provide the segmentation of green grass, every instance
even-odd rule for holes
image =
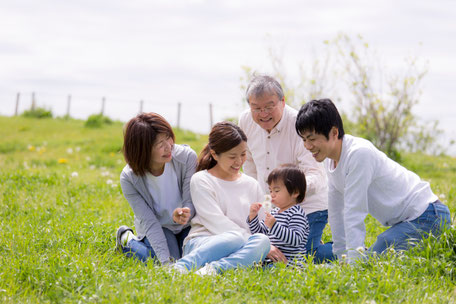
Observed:
[[[121,191],[118,177],[125,163],[120,152],[122,141],[122,124],[117,122],[96,129],[84,128],[84,121],[75,120],[12,118],[0,117],[0,301],[6,303],[98,303],[185,303],[189,302],[265,303],[317,302],[334,303],[443,303],[456,302],[456,275],[455,230],[448,230],[440,240],[432,238],[423,242],[420,248],[403,254],[392,253],[378,259],[354,266],[335,265],[329,266],[309,264],[302,271],[281,267],[264,271],[260,269],[230,271],[222,275],[201,278],[193,274],[180,275],[150,263],[146,266],[114,251],[116,228],[122,224],[133,225],[133,214]],[[437,157],[416,154],[403,156],[403,164],[431,183],[434,190],[454,213],[456,209],[456,159],[449,157]],[[208,138],[178,129],[176,133],[178,143],[187,143],[199,153]],[[366,221],[368,233],[367,245],[373,244],[377,234],[385,230],[370,216]],[[323,238],[331,240],[328,228]]]

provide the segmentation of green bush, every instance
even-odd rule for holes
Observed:
[[[110,118],[101,114],[92,114],[94,115],[90,115],[84,125],[85,127],[92,128],[101,128],[103,125],[108,124],[112,124],[113,122]]]
[[[33,118],[39,118],[37,119],[46,118],[52,118],[53,116],[52,111],[44,108],[38,107],[39,108],[27,110],[22,113],[23,118],[24,117]]]

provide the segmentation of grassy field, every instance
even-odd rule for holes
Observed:
[[[215,277],[199,277],[193,274],[181,275],[152,264],[144,265],[115,252],[115,230],[122,224],[133,225],[133,213],[121,192],[118,177],[125,163],[120,152],[122,141],[122,123],[116,123],[97,129],[86,129],[83,121],[0,117],[0,301],[4,303],[185,303],[189,302],[202,303],[289,303],[293,302],[360,303],[451,303],[456,301],[456,231],[447,230],[440,240],[430,239],[422,243],[420,248],[403,254],[391,253],[379,259],[352,266],[340,265],[315,265],[311,263],[301,271],[280,267],[265,271],[258,269],[230,271]],[[430,182],[435,193],[449,206],[453,215],[456,210],[456,158],[437,157],[415,154],[403,156],[403,165],[416,172],[424,179]],[[177,143],[187,143],[199,152],[208,137],[177,130]],[[375,219],[367,218],[366,223],[368,231],[367,245],[373,244],[376,235],[383,230]],[[323,238],[332,239],[328,228]]]

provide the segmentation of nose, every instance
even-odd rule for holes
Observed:
[[[308,141],[304,141],[304,145],[307,150],[311,150],[311,149],[313,145],[309,142],[311,141],[306,140]]]

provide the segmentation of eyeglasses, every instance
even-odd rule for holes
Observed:
[[[264,112],[265,114],[269,114],[274,110],[277,105],[278,104],[274,104],[263,108],[251,108],[252,113],[257,114]]]

